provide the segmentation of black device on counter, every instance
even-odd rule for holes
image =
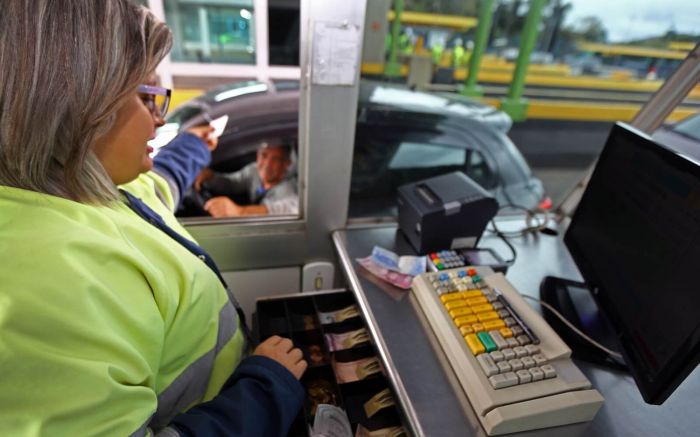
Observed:
[[[458,171],[403,185],[398,188],[399,227],[418,254],[423,255],[444,249],[474,248],[478,242],[487,224],[495,215],[498,209],[498,203],[488,192],[462,172]]]
[[[657,143],[645,134],[619,122],[613,128],[563,240],[586,282],[582,284],[547,278],[541,289],[543,299],[563,309],[567,318],[578,316],[578,325],[591,336],[601,338],[595,333],[606,325],[612,326],[612,335],[605,336],[615,340],[645,401],[654,404],[661,404],[700,363],[700,320],[697,309],[700,305],[697,268],[700,258],[700,156],[687,156]],[[585,296],[594,298],[600,320],[588,304],[582,305],[580,301]],[[591,293],[578,293],[582,286]],[[578,348],[572,344],[575,355]]]

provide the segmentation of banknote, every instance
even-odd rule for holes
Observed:
[[[373,262],[371,257],[365,257],[367,258],[357,259],[356,261],[375,276],[397,287],[404,289],[410,289],[413,278],[412,276],[393,271],[378,265]]]
[[[374,263],[389,270],[408,275],[415,276],[426,271],[426,257],[420,256],[402,256],[400,257],[396,254],[379,246],[374,246],[370,257]]]
[[[329,351],[335,351],[349,349],[359,344],[369,342],[369,336],[364,327],[357,330],[348,332],[335,334],[331,333],[325,335]]]
[[[339,310],[327,312],[319,312],[318,317],[321,323],[324,324],[339,323],[345,320],[356,317],[360,315],[359,311],[356,305],[354,304]]]

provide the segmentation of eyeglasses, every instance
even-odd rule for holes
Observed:
[[[142,94],[142,99],[144,103],[154,116],[162,118],[166,115],[170,103],[171,91],[170,89],[157,86],[147,85],[142,85],[137,86],[137,92]]]

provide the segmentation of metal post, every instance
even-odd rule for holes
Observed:
[[[492,21],[494,0],[481,0],[478,19],[478,26],[476,32],[476,36],[473,51],[470,58],[468,73],[465,79],[464,85],[460,91],[462,95],[477,97],[483,96],[483,89],[477,85],[477,78],[480,67],[480,62],[488,41]]]
[[[525,78],[529,64],[529,59],[538,35],[538,27],[540,23],[542,11],[545,4],[546,0],[530,0],[530,8],[521,37],[521,43],[514,73],[510,88],[506,97],[501,102],[501,109],[505,112],[509,114],[514,121],[524,121],[527,117],[527,112],[528,104],[527,99],[522,98],[525,82]]]
[[[388,77],[400,77],[401,69],[401,64],[397,61],[398,57],[401,20],[404,4],[404,0],[394,0],[394,18],[391,29],[391,46],[389,55],[389,59],[384,68],[384,75]]]

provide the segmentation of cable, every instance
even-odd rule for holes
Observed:
[[[578,329],[553,307],[548,303],[536,298],[523,294],[522,296],[538,303],[550,311],[556,316],[571,329],[594,346],[602,350],[612,357],[619,359],[623,359],[621,354],[606,347],[596,341]]]
[[[494,233],[497,235],[500,234],[504,237],[518,237],[523,236],[529,233],[535,233],[547,228],[547,226],[550,221],[550,213],[546,210],[538,208],[530,209],[524,207],[516,204],[507,204],[500,207],[497,214],[506,209],[514,209],[524,211],[526,215],[525,220],[526,226],[516,231],[501,231],[496,225],[494,219],[490,222],[493,229],[487,229],[487,231]]]

